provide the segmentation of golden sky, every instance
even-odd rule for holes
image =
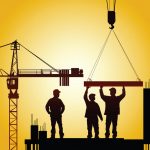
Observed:
[[[19,101],[19,149],[24,149],[24,139],[30,137],[30,116],[32,112],[35,118],[39,119],[40,126],[45,122],[47,124],[48,136],[50,138],[50,124],[49,117],[45,110],[45,104],[52,95],[53,89],[57,88],[61,90],[60,96],[66,107],[63,117],[64,132],[66,138],[87,138],[86,120],[84,117],[85,109],[85,105],[83,100],[83,96],[85,89],[82,82],[86,81],[89,74],[101,48],[109,32],[109,26],[107,22],[107,16],[106,1],[104,0],[20,0],[7,0],[1,1],[0,10],[0,46],[9,43],[17,39],[21,43],[42,58],[47,62],[57,69],[70,68],[77,67],[84,70],[84,78],[74,78],[70,79],[70,87],[59,87],[59,79],[49,78],[23,78],[19,79],[19,92],[20,96]],[[149,62],[150,52],[149,36],[150,34],[150,19],[149,10],[150,0],[141,1],[133,0],[128,1],[124,0],[120,1],[118,0],[116,6],[116,16],[115,31],[124,47],[140,78],[144,82],[148,81],[150,77],[149,72],[150,60]],[[128,139],[143,139],[143,87],[126,87],[127,96],[121,103],[121,114],[118,123],[118,137]],[[112,34],[106,46],[105,50],[93,76],[92,80],[137,80],[119,45],[113,34]],[[0,127],[1,129],[0,138],[1,149],[8,149],[8,92],[5,78],[0,78],[0,116],[1,120]],[[49,67],[35,58],[22,48],[19,52],[19,69],[45,69]],[[12,52],[9,47],[0,49],[0,67],[8,72],[10,69]],[[105,106],[99,95],[99,88],[95,87],[89,90],[89,94],[92,92],[96,94],[96,101],[100,106],[102,113],[104,113]],[[100,129],[100,137],[104,137],[105,129],[105,115],[104,122],[99,121]],[[118,88],[117,95],[121,94],[121,88]],[[104,88],[106,95],[109,88]]]

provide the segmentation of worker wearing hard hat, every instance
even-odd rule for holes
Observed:
[[[101,120],[102,122],[103,120],[103,119],[100,109],[99,105],[95,102],[95,94],[90,94],[88,99],[88,97],[87,94],[88,96],[88,91],[89,87],[87,87],[84,94],[84,100],[86,104],[86,111],[85,116],[87,119],[87,125],[88,133],[87,138],[92,138],[92,127],[94,127],[95,134],[95,138],[99,138],[99,131],[98,120],[98,116]]]
[[[58,124],[59,128],[59,132],[60,138],[63,138],[64,136],[62,122],[62,115],[65,109],[65,107],[61,99],[59,99],[60,91],[57,89],[56,88],[53,92],[54,97],[50,99],[49,100],[46,105],[45,107],[48,114],[50,114],[51,120],[51,127],[52,125],[51,134],[51,138],[55,138],[55,133],[56,133],[55,129],[56,121]]]
[[[109,129],[112,122],[113,128],[112,127],[113,138],[116,138],[117,136],[117,126],[118,116],[120,113],[120,102],[125,96],[126,94],[125,89],[123,86],[122,93],[122,94],[118,96],[116,96],[116,89],[114,88],[109,89],[110,91],[110,96],[105,96],[103,92],[103,87],[100,87],[100,91],[99,89],[100,95],[102,99],[105,103],[105,113],[104,113],[106,116],[106,128],[105,137],[108,138],[109,138],[110,133]]]

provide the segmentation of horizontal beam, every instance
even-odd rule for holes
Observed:
[[[74,75],[72,74],[65,74],[67,75],[63,74],[19,74],[18,77],[83,77],[83,74]]]
[[[97,87],[104,86],[128,86],[132,87],[137,86],[143,86],[143,82],[141,81],[85,81],[84,84],[84,86],[88,87],[92,87],[99,86]]]
[[[16,77],[14,78],[23,77],[82,77],[85,75],[81,74],[76,75],[70,74],[65,75],[61,74],[63,75],[57,74],[20,74],[18,75],[11,76],[9,75],[0,75],[0,77]]]

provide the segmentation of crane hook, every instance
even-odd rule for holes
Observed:
[[[109,27],[111,30],[114,29],[114,25],[112,24],[111,23],[111,27]]]
[[[112,26],[108,28],[113,29],[114,28],[114,24],[116,20],[115,17],[116,19],[115,15],[115,11],[108,11],[108,23]]]

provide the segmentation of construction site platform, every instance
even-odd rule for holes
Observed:
[[[143,140],[125,140],[122,138],[111,139],[113,138],[106,139],[104,138],[94,139],[93,137],[93,139],[75,138],[69,138],[59,139],[55,138],[57,139],[48,139],[36,141],[29,140],[25,140],[26,148],[26,150],[32,150],[30,149],[41,150],[48,150],[52,148],[58,149],[86,149],[90,148],[95,149],[106,149],[119,150],[123,149],[130,150],[143,150]]]

